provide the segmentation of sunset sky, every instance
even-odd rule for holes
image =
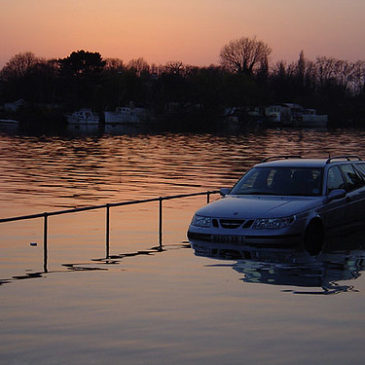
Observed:
[[[134,58],[142,57],[149,63],[163,64],[169,61],[181,61],[187,64],[202,66],[219,63],[219,51],[228,41],[245,36],[251,37],[256,35],[258,39],[267,43],[272,49],[271,61],[283,60],[290,61],[296,60],[302,49],[307,58],[314,59],[318,56],[330,56],[351,61],[365,60],[365,0],[146,0],[0,0],[0,68],[12,57],[19,52],[31,51],[37,56],[47,58],[67,57],[72,51],[83,50],[100,52],[103,58],[114,57],[119,58],[126,62]]]

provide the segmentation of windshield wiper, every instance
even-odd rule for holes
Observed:
[[[244,192],[236,194],[238,195],[278,195],[277,193],[271,192],[267,192],[255,191],[251,191],[249,192]]]
[[[320,194],[314,195],[316,194],[311,194],[307,193],[309,194],[299,193],[289,193],[291,194],[286,194],[284,195],[291,196],[317,196]]]

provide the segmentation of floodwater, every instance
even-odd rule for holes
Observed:
[[[106,259],[105,209],[48,217],[48,236],[46,250],[43,244],[43,218],[0,224],[0,364],[283,364],[362,364],[365,352],[363,344],[365,325],[364,234],[336,238],[329,242],[325,251],[315,258],[297,250],[263,249],[197,242],[191,247],[186,238],[186,231],[195,210],[205,204],[206,196],[163,201],[163,249],[159,248],[158,202],[110,208],[110,257]],[[267,130],[243,135],[177,134],[145,135],[114,135],[66,137],[35,137],[0,134],[0,218],[164,196],[202,192],[230,186],[253,164],[268,156],[290,154],[318,157],[333,155],[354,154],[365,157],[365,131]]]

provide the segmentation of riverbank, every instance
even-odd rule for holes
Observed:
[[[256,115],[249,112],[243,112],[237,107],[233,113],[225,115],[206,113],[200,110],[194,111],[177,112],[173,113],[169,112],[156,114],[149,112],[149,118],[138,123],[111,123],[105,124],[102,111],[99,115],[101,116],[99,124],[92,126],[80,123],[71,125],[67,123],[66,114],[67,110],[62,107],[49,107],[45,106],[31,105],[32,106],[23,107],[14,112],[10,112],[0,111],[0,125],[4,126],[9,120],[18,122],[19,130],[29,133],[62,133],[70,129],[82,131],[91,130],[103,132],[120,133],[127,131],[156,132],[207,132],[238,131],[272,128],[294,128],[299,129],[314,128],[318,127],[323,128],[361,128],[365,127],[365,120],[354,118],[350,115],[345,119],[341,120],[331,114],[328,115],[328,121],[324,124],[313,123],[308,125],[294,121],[289,123],[277,121],[263,115]]]

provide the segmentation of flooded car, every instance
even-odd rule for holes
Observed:
[[[222,199],[211,203],[196,212],[188,229],[188,240],[196,240],[266,246],[302,244],[312,254],[318,253],[321,249],[326,236],[339,234],[364,225],[365,193],[365,162],[357,156],[339,156],[326,159],[307,159],[296,156],[279,156],[267,159],[251,168],[231,189],[221,189]]]

